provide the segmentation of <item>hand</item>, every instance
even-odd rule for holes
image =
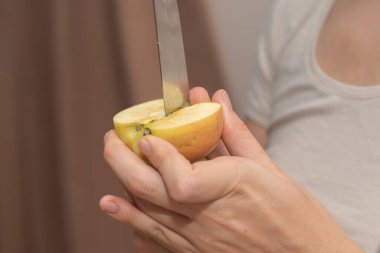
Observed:
[[[131,226],[135,230],[154,241],[170,252],[317,252],[362,252],[344,233],[319,203],[279,169],[270,159],[231,108],[226,92],[220,91],[214,95],[214,100],[222,104],[225,121],[222,146],[224,155],[208,161],[191,164],[179,154],[175,148],[168,143],[152,136],[145,137],[140,143],[140,149],[152,165],[148,165],[137,157],[111,132],[105,138],[105,156],[111,167],[133,197],[134,203],[112,196],[104,197],[100,203],[102,209],[112,217]]]
[[[135,233],[133,240],[133,245],[137,253],[172,253],[157,243],[155,241],[137,233]]]

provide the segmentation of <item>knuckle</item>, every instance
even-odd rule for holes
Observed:
[[[157,225],[158,226],[154,226],[152,230],[152,238],[156,241],[164,243],[166,243],[168,242],[168,238],[167,235],[161,226]]]
[[[130,208],[130,210],[126,210],[125,213],[124,211],[120,220],[124,223],[132,226],[133,228],[137,217],[137,212],[134,210]]]
[[[190,171],[176,180],[175,180],[171,187],[169,187],[169,191],[171,198],[177,202],[182,203],[192,202],[191,201],[195,196],[196,191],[197,191],[199,176],[196,175],[199,170],[197,166],[197,163],[193,164],[188,165],[190,168],[183,171]]]
[[[208,218],[214,222],[214,223],[219,225],[221,227],[228,228],[228,227],[231,223],[232,220],[236,220],[236,215],[238,214],[232,210],[227,208],[225,209],[219,210],[215,212],[211,213],[208,213]]]
[[[147,179],[142,175],[138,175],[140,176],[134,175],[129,181],[129,190],[136,196],[143,198],[147,196],[150,196],[154,191],[154,189],[153,184],[149,183]]]
[[[194,181],[193,181],[191,176],[176,181],[170,192],[171,196],[176,202],[185,203],[190,201],[194,192],[193,189]]]

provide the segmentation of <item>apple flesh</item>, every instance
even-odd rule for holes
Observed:
[[[221,137],[223,129],[223,118],[221,105],[213,102],[201,103],[182,108],[167,116],[165,114],[163,99],[159,99],[140,104],[126,109],[115,115],[113,119],[115,131],[120,139],[132,150],[141,157],[138,146],[139,141],[143,136],[152,135],[163,139],[174,145],[182,155],[192,162],[202,159],[216,146]]]

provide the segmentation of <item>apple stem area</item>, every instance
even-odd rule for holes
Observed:
[[[199,103],[183,108],[172,113],[168,116],[165,116],[164,103],[163,99],[143,103],[126,109],[113,116],[114,128],[124,143],[133,150],[136,154],[141,156],[138,145],[140,139],[144,136],[152,135],[167,141],[177,148],[179,152],[190,161],[197,161],[208,154],[219,141],[221,137],[223,129],[223,119],[222,108],[220,104],[212,102]]]
[[[144,136],[151,135],[152,132],[151,131],[149,128],[144,128]]]
[[[139,124],[136,128],[136,131],[139,132],[143,130],[143,136],[151,135],[152,133],[150,129],[146,127],[142,124],[140,126]]]

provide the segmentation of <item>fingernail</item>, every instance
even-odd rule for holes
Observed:
[[[223,104],[230,110],[233,110],[232,104],[230,99],[229,96],[226,91],[223,91],[222,96],[223,100]]]
[[[152,149],[150,144],[149,141],[146,140],[146,138],[142,138],[139,143],[139,147],[140,151],[143,155],[147,157],[151,156],[152,152]]]
[[[103,210],[108,213],[111,214],[115,214],[117,213],[119,209],[118,205],[117,205],[113,202],[109,201],[103,206]]]

